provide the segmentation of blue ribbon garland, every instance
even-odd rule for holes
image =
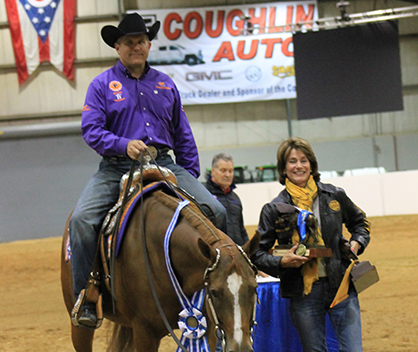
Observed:
[[[309,215],[309,214],[313,214],[312,212],[305,210],[300,210],[300,211],[297,218],[297,224],[299,232],[300,239],[301,241],[305,240],[306,236],[306,220]]]
[[[187,349],[191,352],[210,352],[208,342],[206,336],[207,322],[206,318],[201,311],[204,301],[205,293],[204,289],[194,293],[190,301],[182,290],[171,265],[169,254],[169,244],[172,233],[177,223],[181,210],[190,203],[188,200],[184,200],[179,203],[165,234],[164,244],[165,260],[170,279],[176,294],[183,309],[179,314],[178,326],[182,333],[180,341],[186,349]],[[177,352],[181,352],[181,348],[177,348]]]

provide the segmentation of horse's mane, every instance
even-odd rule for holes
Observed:
[[[190,224],[198,231],[202,238],[207,244],[211,245],[221,239],[222,235],[220,237],[221,232],[213,225],[211,221],[205,217],[196,205],[191,201],[189,205],[184,208],[181,213]],[[157,200],[166,206],[175,211],[179,203],[180,198],[176,198],[168,194],[161,190],[160,190],[153,193],[153,194]]]

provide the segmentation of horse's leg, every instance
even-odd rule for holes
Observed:
[[[148,331],[142,326],[137,326],[133,328],[133,338],[135,347],[137,352],[157,352],[160,344],[160,340],[153,335],[152,331]]]
[[[75,327],[72,323],[71,326],[71,331],[72,341],[74,348],[77,352],[92,352],[93,350],[93,344],[94,330],[84,329],[86,328]]]
[[[68,312],[71,317],[72,306],[74,306],[75,300],[73,292],[72,281],[72,274],[71,261],[66,261],[67,244],[67,240],[69,235],[67,229],[68,229],[69,217],[66,224],[64,235],[62,240],[61,255],[61,279],[62,291],[65,304]],[[74,348],[77,352],[93,352],[93,344],[94,330],[90,330],[74,326],[70,320],[71,330],[71,337]]]

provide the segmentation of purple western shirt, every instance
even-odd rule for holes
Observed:
[[[169,76],[152,68],[146,62],[146,68],[144,73],[139,79],[133,78],[119,60],[115,66],[96,77],[89,86],[86,97],[82,115],[81,130],[86,143],[98,153],[103,156],[126,156],[126,148],[129,141],[133,139],[141,140],[148,145],[153,145],[160,148],[168,147],[173,150],[176,158],[176,163],[184,168],[197,178],[200,174],[199,160],[197,148],[192,131],[182,106],[180,96],[176,86]]]

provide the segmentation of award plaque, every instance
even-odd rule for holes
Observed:
[[[295,252],[296,255],[303,256],[310,258],[331,257],[333,256],[331,249],[324,246],[312,246],[301,244],[300,243]],[[271,251],[272,256],[282,256],[291,249],[294,245],[277,245]]]

